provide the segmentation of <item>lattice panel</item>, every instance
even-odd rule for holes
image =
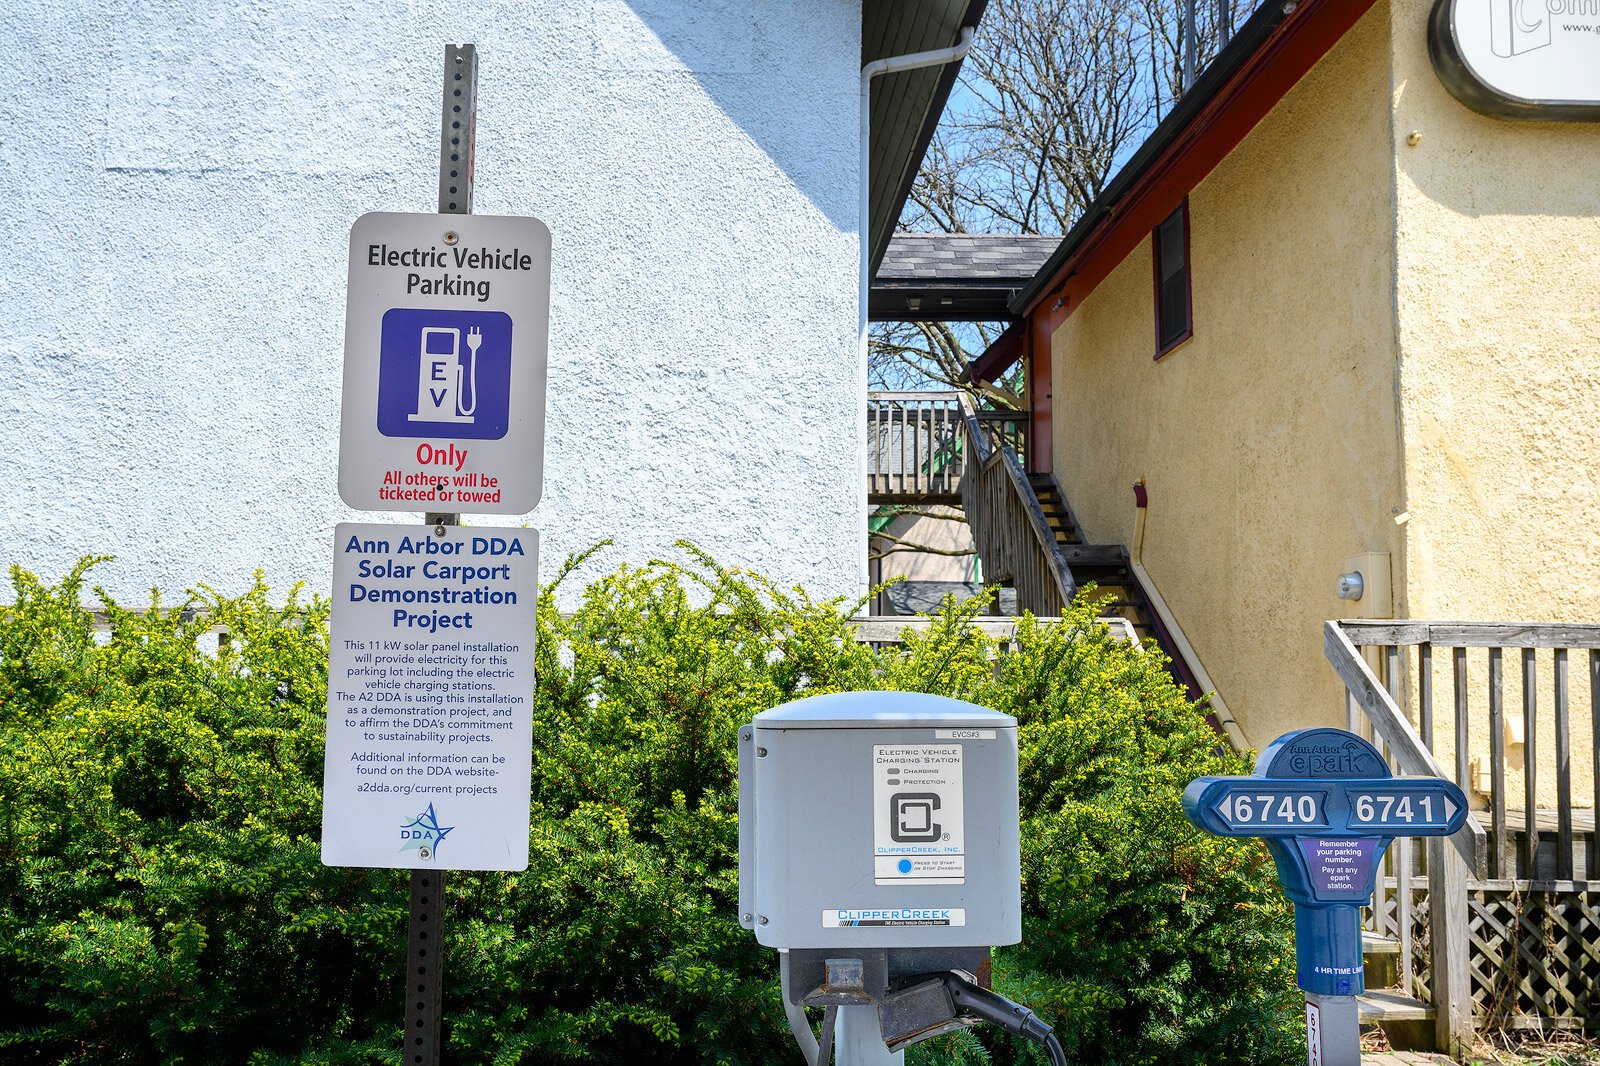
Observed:
[[[1495,1028],[1522,1028],[1536,1024],[1567,1027],[1600,1023],[1600,890],[1554,893],[1473,886],[1469,892],[1470,967],[1478,1025]]]
[[[1433,1002],[1432,989],[1431,944],[1428,923],[1429,919],[1428,892],[1424,887],[1414,891],[1415,904],[1412,937],[1414,948],[1415,970],[1410,993],[1417,998],[1429,1003]]]
[[[1600,885],[1585,890],[1555,893],[1506,888],[1499,884],[1472,883],[1469,892],[1469,968],[1473,986],[1475,1025],[1486,1029],[1571,1028],[1600,1029]],[[1427,1003],[1432,1001],[1428,894],[1423,880],[1414,884],[1411,930],[1412,968],[1409,993]],[[1390,879],[1381,916],[1368,911],[1365,928],[1394,936],[1399,916],[1395,883]]]

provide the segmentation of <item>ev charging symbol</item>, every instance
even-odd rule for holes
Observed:
[[[941,799],[938,794],[925,792],[900,792],[890,796],[890,836],[896,842],[926,843],[939,841],[943,834],[943,826],[933,820],[934,812],[941,808]]]
[[[385,436],[394,437],[498,440],[505,436],[509,425],[512,319],[504,312],[443,309],[392,308],[383,315],[379,346],[378,430]]]

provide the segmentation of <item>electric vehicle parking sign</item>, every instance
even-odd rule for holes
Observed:
[[[501,216],[371,213],[358,219],[351,231],[339,480],[341,498],[356,509],[523,514],[538,502],[542,483],[551,236],[538,219]]]

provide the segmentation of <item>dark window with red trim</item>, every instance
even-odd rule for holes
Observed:
[[[1192,311],[1189,260],[1188,217],[1188,204],[1186,199],[1169,217],[1157,225],[1152,236],[1155,282],[1155,297],[1157,357],[1165,354],[1192,334]]]

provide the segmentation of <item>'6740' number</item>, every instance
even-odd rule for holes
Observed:
[[[1316,797],[1308,794],[1286,795],[1237,793],[1222,805],[1222,815],[1232,823],[1281,824],[1320,823],[1322,820]]]

